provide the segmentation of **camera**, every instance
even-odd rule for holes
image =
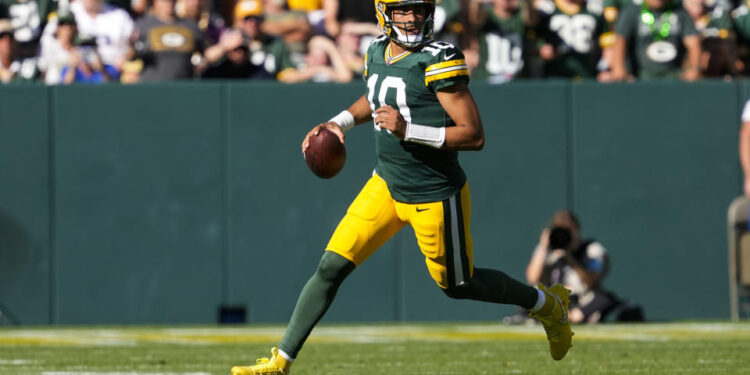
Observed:
[[[571,243],[572,239],[572,234],[570,230],[566,228],[558,226],[553,226],[555,227],[550,228],[549,241],[550,248],[555,249],[567,249]]]

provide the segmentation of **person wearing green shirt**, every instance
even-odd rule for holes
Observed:
[[[35,59],[31,58],[25,58],[18,55],[17,50],[18,46],[14,36],[12,24],[9,19],[0,19],[0,84],[33,82],[38,78],[39,73]]]
[[[736,37],[732,21],[729,14],[722,6],[716,5],[711,7],[706,4],[706,0],[683,0],[683,7],[691,17],[697,30],[701,36],[702,55],[700,61],[701,73],[707,77],[714,77],[733,76],[738,74],[737,64],[738,60]]]
[[[731,12],[731,19],[732,19],[738,43],[738,53],[741,63],[740,71],[747,73],[750,67],[750,8],[749,6],[750,0],[743,3]]]
[[[472,72],[472,78],[493,83],[504,83],[521,76],[527,76],[529,69],[529,58],[534,50],[532,38],[538,17],[529,0],[512,0],[492,0],[487,2],[479,1],[472,1],[469,8],[470,22],[475,27],[477,36],[476,45],[471,52],[477,56],[477,61]]]
[[[668,78],[675,79],[680,78],[686,81],[694,81],[700,79],[701,38],[689,14],[683,9],[675,5],[669,0],[645,0],[641,6],[633,5],[626,8],[619,17],[615,27],[611,79],[615,81],[626,79],[631,75],[643,80]],[[626,69],[630,65],[630,72]]]
[[[544,75],[548,77],[581,78],[596,78],[599,70],[597,66],[601,55],[601,49],[607,46],[606,25],[600,7],[596,7],[593,2],[587,2],[583,0],[557,0],[544,2],[540,8],[539,33],[541,39],[539,51],[539,55],[545,62]]]
[[[374,132],[377,161],[374,172],[353,202],[331,237],[316,271],[302,290],[281,344],[271,350],[273,357],[259,359],[253,366],[236,366],[231,369],[232,375],[288,375],[292,364],[308,336],[331,304],[339,287],[345,278],[401,229],[408,225],[412,227],[429,274],[439,288],[451,298],[517,305],[528,308],[543,324],[548,336],[551,356],[556,360],[562,359],[571,347],[572,334],[567,313],[569,291],[559,284],[548,288],[540,284],[538,289],[517,281],[501,271],[473,266],[473,245],[470,229],[470,196],[467,178],[458,161],[458,151],[483,149],[485,140],[483,127],[476,103],[468,87],[469,74],[463,54],[454,45],[432,39],[435,4],[434,0],[375,0],[381,35],[371,43],[366,56],[365,79],[366,91],[346,110],[308,132],[302,143],[302,153],[307,151],[312,138],[324,129],[333,132],[343,145],[344,131],[358,124],[370,123]],[[462,373],[472,373],[472,364],[467,362]],[[405,373],[419,372],[406,368]]]

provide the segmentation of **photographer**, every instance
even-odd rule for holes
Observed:
[[[560,283],[572,291],[569,316],[572,323],[595,323],[600,321],[619,304],[617,297],[602,288],[602,281],[606,277],[609,266],[609,259],[603,246],[593,239],[582,240],[579,221],[571,211],[563,210],[555,214],[549,228],[544,229],[526,271],[527,281],[533,285],[539,283]]]

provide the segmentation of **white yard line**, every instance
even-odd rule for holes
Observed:
[[[23,365],[32,364],[36,362],[32,360],[22,359],[0,359],[0,365]]]
[[[40,374],[43,375],[211,375],[210,373],[204,372],[177,373],[173,372],[148,372],[144,373],[140,372],[94,372],[62,371],[45,371]]]

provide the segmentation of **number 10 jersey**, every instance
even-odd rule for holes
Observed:
[[[433,127],[447,127],[456,125],[446,113],[437,98],[437,91],[457,84],[469,82],[469,73],[462,53],[451,44],[435,41],[426,42],[418,49],[390,59],[389,39],[383,35],[372,42],[366,55],[364,77],[367,83],[367,98],[373,111],[382,106],[389,105],[398,110],[407,123]],[[455,195],[467,180],[458,160],[458,152],[434,148],[416,143],[403,141],[386,130],[375,125],[377,160],[376,173],[386,181],[389,191],[395,200],[406,203],[421,203],[441,201]]]

